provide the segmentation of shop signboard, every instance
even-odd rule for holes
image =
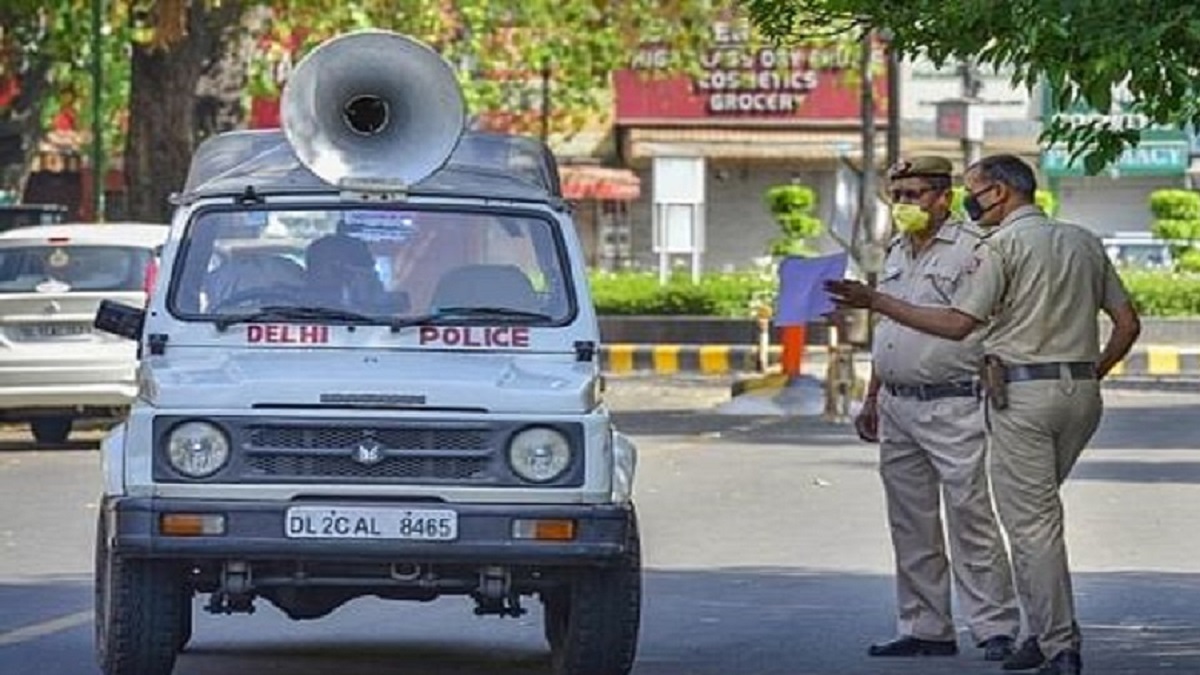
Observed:
[[[1064,110],[1053,110],[1053,98],[1048,91],[1044,98],[1044,120],[1063,119],[1076,124],[1085,124],[1091,121],[1106,122],[1119,129],[1141,129],[1141,140],[1138,145],[1126,149],[1103,173],[1114,176],[1182,176],[1188,169],[1191,144],[1188,132],[1184,129],[1151,124],[1146,116],[1134,110],[1134,101],[1127,89],[1118,86],[1114,91],[1112,109],[1107,113],[1102,113],[1077,102]],[[1056,143],[1044,148],[1041,157],[1041,168],[1048,177],[1085,176],[1082,156],[1072,162],[1066,143]]]
[[[675,75],[664,72],[671,62],[669,47],[646,44],[634,55],[630,67],[614,72],[616,123],[627,125],[692,122],[713,125],[764,122],[776,124],[809,124],[820,121],[858,124],[861,116],[861,97],[859,76],[860,48],[854,41],[799,43],[780,46],[754,42],[747,21],[719,21],[712,23],[709,46],[689,73]],[[886,62],[883,43],[876,43],[873,53],[876,112],[882,122],[887,111]]]

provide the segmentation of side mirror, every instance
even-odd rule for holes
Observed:
[[[133,340],[139,340],[142,333],[146,310],[106,299],[101,301],[93,325],[99,330]]]

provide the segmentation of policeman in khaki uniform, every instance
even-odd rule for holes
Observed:
[[[956,633],[951,610],[951,567],[960,605],[967,617],[972,636],[989,661],[1008,657],[1021,624],[1008,557],[993,511],[985,464],[986,433],[975,380],[983,354],[978,335],[962,342],[933,337],[884,318],[875,333],[872,381],[856,425],[864,441],[881,440],[880,466],[895,557],[899,638],[870,647],[871,656],[956,655]],[[889,172],[893,222],[899,233],[890,246],[879,288],[915,304],[949,306],[979,240],[979,231],[949,220],[952,164],[942,157],[917,157],[897,163]],[[945,494],[946,524],[945,532],[940,511]],[[950,556],[945,555],[948,532]]]
[[[939,336],[963,340],[982,323],[987,325],[984,348],[992,367],[985,369],[991,442],[991,474],[998,512],[1011,544],[1018,593],[1026,619],[1027,637],[1020,649],[1004,662],[1007,670],[1040,668],[1041,675],[1081,673],[1081,637],[1075,614],[1064,534],[1064,513],[1058,489],[1099,424],[1102,406],[1099,381],[1125,356],[1140,332],[1140,320],[1096,235],[1078,226],[1051,220],[1033,202],[1037,182],[1030,167],[1013,155],[996,155],[979,160],[965,175],[967,213],[988,232],[964,271],[967,276],[948,307],[922,307],[851,281],[830,282],[826,287],[844,306],[869,307],[899,323]],[[1102,310],[1112,321],[1113,329],[1103,350],[1099,348],[1097,315]]]

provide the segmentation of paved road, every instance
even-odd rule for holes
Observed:
[[[699,380],[675,383],[633,378],[613,381],[609,396],[624,429],[638,440],[642,451],[638,485],[648,571],[641,648],[635,675],[960,674],[1000,672],[967,647],[958,659],[878,662],[862,655],[867,642],[892,632],[891,564],[873,448],[855,442],[845,428],[810,419],[723,416],[703,412],[726,396],[726,390]],[[1200,545],[1195,523],[1200,500],[1200,394],[1112,391],[1103,428],[1066,488],[1068,524],[1088,674],[1200,673]],[[451,599],[421,606],[360,599],[321,621],[293,624],[267,604],[254,616],[198,618],[195,643],[180,659],[175,675],[341,675],[394,673],[519,675],[548,672],[537,610],[519,620],[470,617],[468,603]],[[90,558],[98,463],[89,443],[58,451],[29,451],[22,439],[8,433],[0,444],[0,674],[95,674],[90,639]]]

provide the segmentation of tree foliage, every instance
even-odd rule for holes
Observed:
[[[471,112],[508,111],[502,121],[519,131],[532,131],[541,121],[541,90],[550,83],[550,130],[569,135],[607,106],[608,77],[613,69],[625,66],[638,43],[648,37],[670,45],[682,63],[701,47],[714,13],[722,10],[724,0],[359,0],[350,4],[341,0],[105,0],[105,130],[108,149],[125,147],[131,210],[128,217],[160,221],[167,213],[166,197],[181,186],[188,156],[203,136],[233,124],[227,114],[217,123],[205,112],[204,93],[222,89],[203,82],[223,69],[226,92],[240,77],[250,77],[238,104],[244,107],[250,95],[275,94],[290,65],[322,40],[356,28],[377,27],[409,34],[431,44],[457,68]],[[78,127],[87,128],[90,117],[90,0],[4,0],[0,9],[0,86],[15,72],[24,84],[20,105],[0,106],[0,131],[7,120],[22,119],[34,143],[48,113],[68,107],[77,113]],[[250,20],[265,11],[270,18],[260,24]],[[238,50],[247,40],[258,49]],[[228,68],[229,55],[242,60]]]
[[[626,67],[639,42],[649,38],[671,45],[679,62],[684,63],[702,46],[714,14],[722,10],[722,0],[461,0],[361,0],[352,4],[336,0],[280,0],[273,11],[273,31],[277,44],[295,41],[295,53],[278,47],[263,52],[253,66],[254,94],[267,95],[278,91],[278,75],[320,42],[344,31],[370,27],[388,29],[413,36],[430,44],[455,67],[472,113],[505,113],[502,119],[517,131],[533,131],[540,122],[541,90],[545,76],[551,89],[550,131],[570,135],[608,105],[609,76],[614,69]]]
[[[1177,127],[1200,123],[1200,98],[1196,94],[1200,76],[1200,3],[1153,0],[1009,0],[1002,2],[984,0],[740,0],[763,31],[777,40],[791,40],[835,24],[872,26],[888,33],[901,54],[926,56],[938,65],[968,59],[1011,71],[1014,85],[1031,88],[1044,82],[1052,93],[1058,110],[1078,100],[1105,114],[1113,108],[1113,88],[1124,87],[1135,102],[1132,112],[1142,114],[1149,123]],[[1056,118],[1043,127],[1043,142],[1066,141],[1072,160],[1082,156],[1087,173],[1097,173],[1140,139],[1140,128],[1123,128],[1098,119],[1086,122]]]
[[[21,193],[40,140],[53,118],[61,114],[80,123],[87,119],[92,105],[91,62],[91,0],[9,0],[0,4],[0,146],[0,188]],[[118,140],[122,131],[120,120],[128,90],[128,61],[117,46],[128,37],[128,6],[120,3],[108,3],[106,12],[101,16],[105,37],[102,62],[106,75],[101,117],[108,121],[106,138],[110,143]]]

